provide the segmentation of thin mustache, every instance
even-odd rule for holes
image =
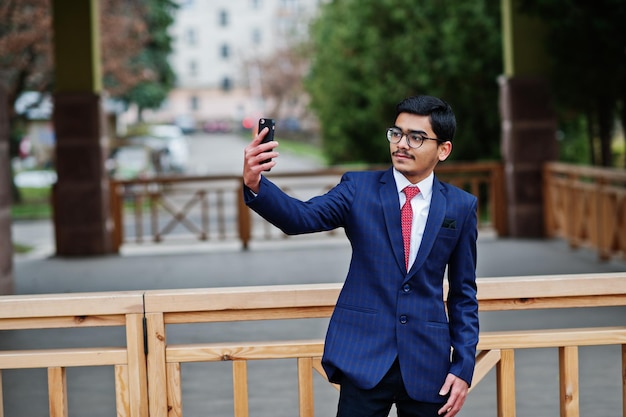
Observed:
[[[398,150],[394,151],[393,154],[391,154],[395,156],[400,154],[401,155],[411,158],[413,158],[414,157],[410,154],[404,151]]]

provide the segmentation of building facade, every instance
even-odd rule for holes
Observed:
[[[307,36],[309,24],[323,0],[180,0],[171,31],[173,42],[173,53],[170,61],[177,78],[176,88],[172,90],[163,106],[157,111],[144,113],[144,119],[149,122],[177,122],[183,127],[193,125],[197,128],[221,128],[213,122],[225,120],[238,124],[246,118],[255,119],[266,110],[268,103],[261,87],[262,76],[258,61],[270,57],[278,50],[286,48],[295,41]],[[132,110],[125,116],[127,122],[132,123],[136,116]]]

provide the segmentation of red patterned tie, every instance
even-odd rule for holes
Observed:
[[[412,224],[413,214],[412,208],[410,202],[413,197],[419,193],[419,188],[417,187],[408,186],[403,189],[406,197],[406,200],[401,210],[401,221],[403,240],[404,245],[405,263],[408,272],[409,258],[410,246],[411,228]]]

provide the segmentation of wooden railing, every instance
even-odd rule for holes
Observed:
[[[31,349],[0,351],[0,370],[39,368],[47,369],[48,381],[48,393],[50,416],[61,417],[68,417],[68,398],[65,369],[75,367],[100,366],[110,366],[114,367],[116,409],[118,417],[141,416],[148,416],[147,387],[143,324],[144,315],[143,296],[142,292],[116,292],[110,293],[59,294],[24,296],[0,296],[0,330],[21,330],[100,327],[120,326],[126,329],[126,346],[83,347],[79,348]],[[2,393],[0,392],[0,417],[4,416]],[[0,372],[0,390],[2,389],[2,376]]]
[[[247,248],[250,241],[257,239],[281,239],[287,237],[244,206],[241,193],[242,181],[240,176],[226,175],[217,176],[159,177],[147,179],[111,180],[111,209],[114,226],[112,240],[117,251],[128,240],[138,243],[150,241],[159,243],[167,239],[174,241],[182,237],[187,238],[191,236],[202,241],[240,240],[243,247]],[[467,190],[479,198],[479,227],[495,229],[500,236],[506,235],[506,220],[502,164],[495,162],[481,163],[455,163],[443,164],[437,167],[437,175],[442,179]],[[282,189],[299,198],[306,199],[326,191],[338,182],[345,169],[333,168],[315,171],[268,174]]]
[[[117,416],[149,416],[156,417],[183,416],[181,365],[190,362],[232,362],[234,415],[240,417],[249,416],[248,377],[248,361],[284,358],[297,358],[299,416],[314,417],[313,371],[324,374],[319,362],[323,347],[323,340],[257,341],[179,344],[168,339],[165,326],[267,320],[326,318],[332,313],[341,284],[302,285],[173,290],[154,290],[142,292],[59,295],[10,296],[0,297],[0,329],[20,329],[101,326],[126,326],[127,346],[88,348],[0,351],[0,369],[48,368],[51,416],[67,416],[67,394],[65,386],[65,368],[72,366],[110,365],[115,367]],[[559,351],[559,403],[562,417],[579,417],[578,350],[580,346],[621,345],[621,376],[622,398],[622,416],[626,416],[626,325],[615,327],[510,330],[494,332],[481,332],[476,369],[472,387],[476,387],[491,368],[496,368],[497,417],[514,417],[516,413],[515,351],[519,349],[554,348]],[[626,306],[626,273],[490,278],[478,279],[479,304],[482,312],[610,306]],[[141,325],[144,315],[147,352],[145,358]]]
[[[597,251],[600,258],[606,260],[614,256],[626,258],[626,170],[622,170],[557,163],[547,163],[544,167],[543,175],[545,226],[547,236],[556,236],[566,239],[573,248],[587,246]]]

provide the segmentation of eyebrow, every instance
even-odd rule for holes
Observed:
[[[428,135],[425,131],[421,130],[408,130],[408,133],[414,133],[421,134],[425,136],[429,136]],[[402,131],[404,134],[405,130],[400,127],[396,125],[392,126]]]

